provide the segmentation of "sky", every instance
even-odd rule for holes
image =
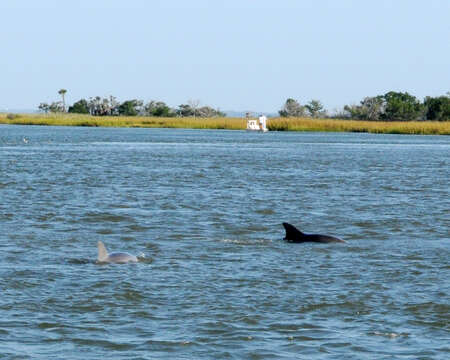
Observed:
[[[406,91],[422,100],[426,96],[445,95],[450,89],[450,0],[175,0],[0,0],[0,109],[36,109],[39,103],[59,100],[58,89],[67,89],[66,102],[70,104],[82,98],[114,95],[121,101],[129,99],[160,100],[175,108],[192,100],[223,110],[277,112],[288,98],[294,98],[302,104],[318,98],[330,112],[349,104],[356,104],[365,97],[383,94],[389,91]]]

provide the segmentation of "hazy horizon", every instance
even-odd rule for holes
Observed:
[[[68,2],[44,0],[38,2],[3,0],[0,5],[3,27],[0,37],[2,46],[2,84],[0,92],[0,109],[36,109],[39,103],[59,100],[58,89],[67,89],[66,102],[71,103],[83,98],[114,95],[121,101],[129,99],[161,100],[173,108],[192,99],[224,111],[276,113],[288,97],[304,103],[317,98],[330,112],[347,104],[358,103],[363,97],[383,94],[389,91],[406,91],[419,98],[443,95],[450,90],[450,26],[448,22],[450,2],[446,0],[421,1],[417,0],[381,1],[332,0],[304,1],[233,0],[212,2],[204,0],[182,1],[107,0]]]

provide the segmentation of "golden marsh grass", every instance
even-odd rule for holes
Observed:
[[[297,118],[273,118],[268,124],[269,130],[288,131],[310,131],[333,132],[360,132],[373,133],[396,134],[436,135],[450,135],[450,121],[441,122],[427,121],[398,122],[366,121],[352,120]]]
[[[6,124],[27,125],[75,126],[108,127],[142,127],[165,128],[182,128],[205,129],[227,129],[234,130],[245,129],[246,125],[246,121],[241,118],[178,118],[174,117],[170,118],[131,116],[107,116],[97,117],[88,115],[76,114],[50,114],[46,115],[40,114],[23,114],[10,119],[6,114],[0,114],[0,123]]]
[[[26,114],[11,116],[0,114],[0,123],[7,124],[32,125],[77,126],[122,127],[180,128],[203,129],[217,129],[244,130],[246,126],[246,120],[241,118],[170,118],[148,117],[118,117],[114,116],[98,117],[76,114]],[[349,120],[327,119],[295,118],[270,118],[267,123],[268,129],[272,131],[308,131],[331,132],[357,132],[399,134],[442,135],[450,135],[450,121],[440,122],[425,121],[405,122],[382,122]]]

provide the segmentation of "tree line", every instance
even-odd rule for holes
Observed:
[[[319,100],[312,100],[304,105],[292,98],[288,98],[283,106],[278,112],[281,117],[343,118],[358,120],[381,121],[450,121],[450,91],[445,95],[434,97],[428,96],[422,101],[407,92],[398,92],[390,91],[385,94],[371,97],[365,97],[359,104],[345,105],[342,110],[330,115]],[[97,96],[78,100],[66,109],[65,96],[67,90],[61,88],[58,92],[62,100],[49,103],[41,103],[38,108],[42,112],[88,114],[95,116],[144,116],[167,117],[224,117],[226,114],[209,106],[200,106],[200,100],[189,100],[186,104],[182,104],[175,108],[169,107],[165,102],[152,100],[146,103],[142,100],[134,99],[119,102],[115,96],[103,97]]]
[[[385,94],[372,97],[366,97],[356,105],[345,105],[342,111],[330,116],[324,108],[322,104],[319,100],[311,100],[308,104],[302,105],[296,100],[291,98],[287,99],[283,107],[279,112],[280,117],[302,117],[307,116],[315,118],[324,118],[328,117],[337,118],[345,118],[358,120],[381,121],[450,121],[450,92],[443,96],[433,97],[428,96],[422,101],[406,92],[397,92],[391,91]]]
[[[200,106],[200,100],[189,100],[187,104],[182,104],[177,108],[171,108],[165,102],[152,100],[146,103],[144,101],[136,99],[126,100],[120,103],[115,96],[103,97],[97,96],[78,100],[66,109],[65,97],[64,96],[67,91],[64,88],[58,91],[62,98],[61,101],[57,101],[50,103],[40,103],[38,109],[45,113],[58,113],[89,114],[95,116],[144,116],[167,117],[222,117],[227,116],[218,109],[215,109],[209,106]]]

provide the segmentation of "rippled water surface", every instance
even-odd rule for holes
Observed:
[[[450,252],[449,219],[450,137],[317,133],[273,133],[259,134],[235,131],[0,126],[0,358],[13,359],[358,359],[450,359]],[[334,235],[346,240],[346,244],[292,244],[284,242],[283,220],[292,223],[304,231]],[[96,265],[98,239],[104,242],[110,251],[124,251],[141,256],[138,265]]]

